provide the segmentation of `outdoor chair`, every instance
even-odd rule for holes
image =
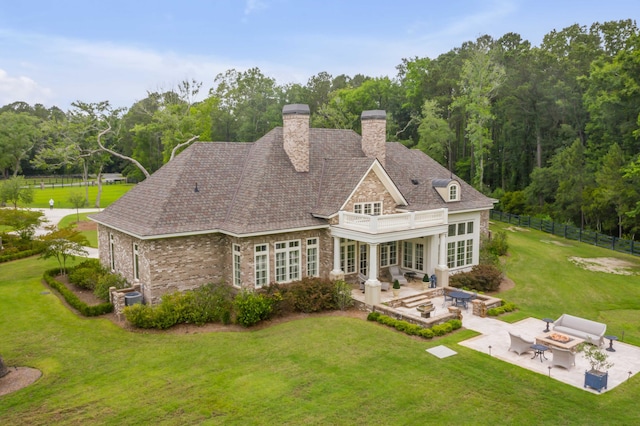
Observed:
[[[409,284],[407,280],[401,272],[398,266],[389,266],[389,271],[391,275],[391,281],[393,282],[398,281],[400,285],[404,285]]]
[[[508,332],[511,340],[511,345],[510,343],[509,351],[513,351],[520,355],[524,353],[532,351],[531,344],[532,346],[535,342],[524,338],[519,335]]]
[[[367,278],[364,274],[360,273],[359,272],[358,276],[360,287],[360,289],[364,294],[365,290],[365,283],[367,279]]]
[[[452,302],[454,301],[453,297],[448,296],[447,292],[445,291],[443,294],[443,299],[444,299],[442,307],[446,307],[448,303]]]
[[[571,351],[566,349],[556,348],[552,348],[552,352],[553,356],[551,365],[554,367],[557,366],[562,367],[568,370],[575,364],[575,354]]]

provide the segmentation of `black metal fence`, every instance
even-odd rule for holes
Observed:
[[[563,224],[528,216],[518,215],[491,210],[490,217],[493,220],[497,220],[524,227],[528,227],[568,239],[582,242],[624,253],[640,256],[640,243],[629,240],[602,234],[594,231],[584,230],[571,225]]]

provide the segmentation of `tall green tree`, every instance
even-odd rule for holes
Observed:
[[[17,176],[0,182],[0,202],[5,203],[10,202],[16,210],[18,203],[30,204],[33,200],[33,189],[28,186],[27,182],[23,176]]]
[[[30,152],[39,141],[42,135],[40,127],[42,121],[38,118],[26,112],[15,112],[10,110],[0,113],[0,166],[3,170],[3,174],[6,176],[6,171],[11,170],[15,178],[21,170],[21,162],[29,157]]]
[[[467,119],[465,133],[473,148],[474,172],[472,178],[473,185],[478,189],[482,190],[484,185],[484,159],[492,145],[493,141],[489,133],[489,123],[494,117],[491,111],[491,102],[504,79],[505,72],[503,67],[493,59],[490,50],[492,40],[485,38],[480,38],[469,59],[464,62],[461,78],[461,94],[456,98],[454,106],[460,108],[465,112]]]
[[[453,131],[449,127],[447,121],[443,118],[441,113],[435,100],[425,100],[422,110],[422,117],[418,130],[420,137],[417,148],[433,158],[440,163],[446,166],[451,170],[452,166],[451,161],[451,144],[455,136]]]

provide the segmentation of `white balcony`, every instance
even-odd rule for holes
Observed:
[[[385,215],[373,216],[342,211],[339,212],[339,222],[337,226],[346,229],[374,234],[420,229],[443,225],[447,224],[447,219],[448,213],[446,208],[438,209]]]

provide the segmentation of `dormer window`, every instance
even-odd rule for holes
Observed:
[[[358,203],[354,204],[354,213],[359,214],[372,215],[376,216],[381,214],[382,206],[382,202],[367,202],[363,203]]]
[[[449,201],[458,201],[459,199],[459,188],[457,184],[452,182],[449,187]]]
[[[458,181],[453,179],[435,179],[431,182],[434,188],[445,202],[451,202],[460,201],[461,197],[461,190],[460,185]]]

